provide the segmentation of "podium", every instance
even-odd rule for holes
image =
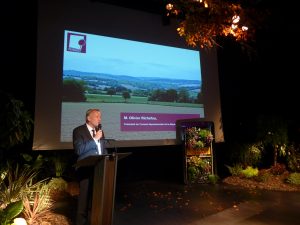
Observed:
[[[112,154],[98,155],[94,156],[90,156],[81,160],[77,162],[76,166],[77,168],[81,167],[92,166],[94,167],[93,190],[92,199],[92,206],[91,213],[90,217],[91,225],[112,225],[113,223],[114,202],[115,192],[115,188],[117,169],[117,164],[118,160],[127,156],[132,153],[114,153]]]

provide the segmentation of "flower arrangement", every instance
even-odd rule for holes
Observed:
[[[213,140],[213,135],[210,129],[208,128],[203,128],[192,126],[194,127],[187,128],[186,131],[186,145],[187,149],[193,149],[195,150],[200,149],[205,147],[209,147]]]
[[[202,128],[198,126],[192,126],[185,129],[185,149],[186,153],[187,173],[187,177],[189,182],[196,183],[194,182],[200,183],[204,183],[208,181],[208,175],[212,174],[212,142],[214,137],[210,128],[208,127]]]
[[[208,158],[203,158],[199,156],[192,156],[188,158],[187,163],[188,164],[187,173],[189,181],[193,183],[198,182],[202,183],[206,181],[208,179],[208,175],[211,174],[211,160]]]

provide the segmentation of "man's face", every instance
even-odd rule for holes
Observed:
[[[101,113],[97,111],[93,111],[88,117],[89,124],[94,127],[97,127],[101,122]]]

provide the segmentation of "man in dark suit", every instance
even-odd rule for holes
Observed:
[[[88,109],[86,112],[86,123],[77,127],[73,131],[73,145],[75,152],[78,156],[77,161],[79,161],[89,156],[99,155],[103,154],[107,154],[107,150],[104,145],[104,133],[101,128],[101,111],[98,109]],[[78,167],[76,171],[79,183],[79,192],[77,210],[76,221],[76,225],[85,225],[89,224],[89,220],[88,216],[89,208],[91,204],[92,196],[93,171],[94,167]]]

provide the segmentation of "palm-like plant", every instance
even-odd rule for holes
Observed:
[[[23,210],[23,205],[22,201],[24,197],[39,185],[40,182],[35,182],[34,179],[37,175],[37,171],[28,167],[20,167],[19,164],[14,164],[8,160],[7,165],[2,167],[1,171],[0,182],[0,225],[10,224],[11,220],[20,214]]]
[[[27,167],[21,169],[19,165],[18,164],[14,165],[12,163],[8,162],[7,163],[7,167],[5,168],[1,171],[0,188],[0,208],[5,208],[11,203],[16,202],[22,199],[28,192],[31,187],[32,189],[33,184],[33,180],[37,173],[36,171],[31,169],[32,168]]]
[[[2,169],[1,173],[0,186],[0,225],[10,224],[10,221],[17,216],[22,212],[30,222],[28,224],[40,224],[35,222],[37,218],[41,218],[51,207],[52,203],[50,199],[49,189],[46,183],[47,179],[41,180],[36,179],[38,172],[35,167],[21,166],[18,164],[14,164],[8,161],[6,167]]]
[[[47,184],[45,183],[40,183],[40,185],[37,185],[35,190],[28,193],[28,195],[23,198],[23,203],[24,207],[23,214],[26,220],[29,225],[38,225],[47,220],[48,214],[48,213],[53,205],[53,201],[51,199],[50,194],[50,190]]]

